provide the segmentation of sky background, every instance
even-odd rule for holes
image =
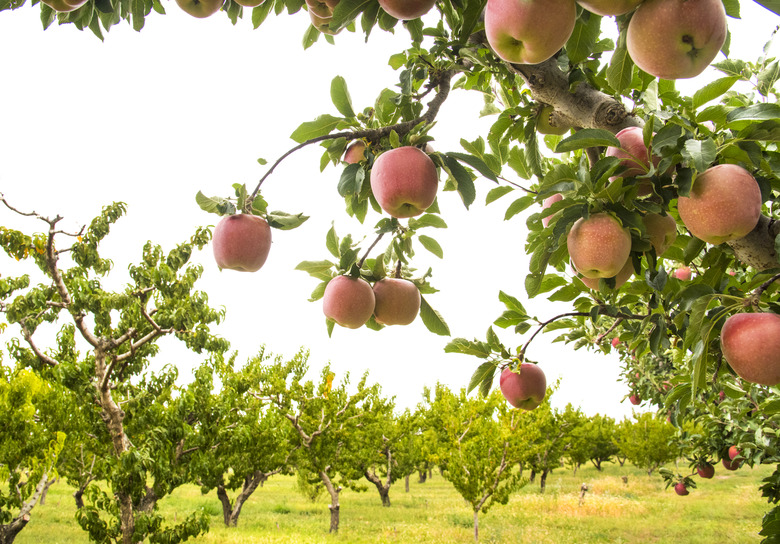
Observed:
[[[105,203],[126,201],[128,210],[101,247],[116,265],[107,283],[121,290],[128,265],[138,261],[147,239],[170,249],[190,236],[198,225],[214,225],[220,218],[199,210],[194,198],[199,190],[210,196],[232,196],[232,183],[245,183],[251,190],[266,170],[255,159],[274,160],[296,144],[288,138],[298,125],[324,113],[338,114],[329,97],[330,82],[337,74],[346,78],[356,112],[372,104],[383,88],[394,88],[398,78],[386,59],[409,46],[408,33],[399,27],[394,36],[376,29],[366,44],[362,35],[342,31],[333,47],[322,39],[305,53],[300,42],[310,22],[306,12],[270,18],[257,30],[252,30],[249,14],[234,27],[223,13],[201,20],[182,12],[174,2],[165,0],[166,17],[152,13],[139,34],[123,23],[110,29],[103,44],[90,32],[67,25],[42,30],[38,5],[0,14],[0,190],[17,209],[64,217],[63,226],[74,231],[97,215]],[[430,334],[419,319],[407,327],[388,327],[381,331],[336,329],[329,339],[320,302],[307,302],[318,281],[293,268],[301,261],[329,259],[324,236],[333,223],[338,234],[373,240],[372,227],[381,217],[372,211],[363,225],[348,217],[336,189],[341,167],[319,171],[320,147],[312,145],[288,158],[262,186],[270,209],[309,215],[311,219],[296,231],[273,231],[274,241],[266,266],[254,274],[217,270],[209,247],[194,258],[206,268],[199,288],[208,292],[212,306],[226,308],[227,318],[216,332],[228,339],[243,361],[264,344],[275,354],[291,356],[301,347],[309,348],[312,377],[329,361],[338,381],[349,371],[354,382],[366,371],[401,408],[413,407],[421,400],[423,388],[441,382],[456,390],[466,386],[480,359],[443,352],[448,339]],[[542,321],[570,308],[538,298],[528,302],[523,285],[527,271],[525,215],[502,221],[512,195],[486,207],[483,199],[493,182],[479,179],[477,201],[467,213],[456,193],[439,193],[440,209],[449,229],[427,233],[442,243],[443,261],[420,249],[412,264],[420,270],[435,269],[431,283],[442,292],[425,297],[446,319],[454,337],[484,339],[487,329],[503,310],[499,289],[518,298]],[[619,381],[618,359],[551,343],[555,334],[543,334],[534,341],[527,355],[542,365],[550,383],[562,379],[552,404],[561,407],[570,402],[588,414],[603,413],[618,418],[631,414],[627,385]],[[461,151],[459,140],[485,136],[493,118],[478,119],[482,97],[456,90],[443,106],[432,134],[436,151]],[[756,60],[779,18],[751,2],[742,2],[743,23],[730,19],[733,57]],[[185,383],[200,360],[167,338],[158,362],[176,364]],[[0,225],[38,232],[44,223],[19,218],[1,208]],[[11,277],[25,269],[4,255],[0,256],[0,274]],[[496,328],[507,347],[516,348],[528,339]],[[677,85],[691,93],[713,76],[709,73]],[[0,338],[3,345],[18,330],[10,327]],[[613,28],[614,22],[605,18],[601,28]]]

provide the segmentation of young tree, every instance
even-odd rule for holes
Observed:
[[[508,220],[535,206],[526,219],[525,251],[530,257],[525,294],[571,303],[569,311],[541,318],[514,302],[495,323],[525,336],[521,349],[477,368],[476,381],[491,387],[496,373],[513,355],[525,362],[534,338],[544,330],[558,329],[559,339],[580,348],[608,351],[603,340],[616,336],[623,342],[627,376],[639,375],[646,402],[672,410],[674,419],[715,417],[708,395],[733,387],[762,401],[755,413],[734,412],[755,437],[765,416],[776,417],[774,387],[780,378],[756,376],[749,361],[760,343],[740,342],[735,352],[724,330],[726,319],[741,314],[742,330],[760,331],[769,345],[777,335],[778,208],[778,149],[777,60],[757,48],[750,61],[728,58],[714,62],[719,49],[728,57],[727,21],[734,21],[748,5],[765,6],[767,18],[780,12],[777,0],[690,0],[670,11],[670,1],[646,0],[627,13],[602,15],[592,2],[567,0],[523,2],[538,17],[528,39],[545,36],[550,50],[516,51],[510,45],[523,43],[494,18],[497,0],[439,0],[424,20],[364,0],[342,0],[334,7],[308,8],[312,24],[304,34],[304,47],[309,47],[323,34],[330,43],[345,29],[366,33],[404,29],[409,33],[409,47],[391,56],[390,65],[400,71],[396,89],[384,89],[369,107],[354,107],[343,78],[335,78],[329,91],[339,115],[328,113],[303,123],[291,136],[296,146],[272,164],[255,189],[238,187],[236,202],[198,195],[203,208],[220,213],[251,212],[280,227],[299,225],[303,217],[270,212],[258,191],[281,161],[302,147],[320,143],[325,150],[321,166],[342,164],[337,190],[345,200],[347,213],[362,222],[383,203],[391,216],[377,222],[375,240],[361,247],[349,236],[327,235],[326,248],[333,260],[304,261],[300,266],[318,280],[312,299],[322,298],[331,279],[345,275],[376,283],[388,276],[413,280],[423,296],[434,291],[427,274],[413,278],[414,249],[419,246],[442,257],[441,245],[425,232],[447,225],[437,203],[425,200],[425,214],[406,220],[409,210],[424,207],[416,197],[402,212],[386,204],[387,189],[370,186],[383,176],[371,171],[383,153],[403,147],[426,148],[447,189],[458,192],[467,208],[475,203],[477,176],[490,184],[485,203],[510,202],[499,211]],[[44,26],[69,23],[99,35],[124,19],[139,31],[156,4],[52,1],[39,3]],[[435,123],[453,88],[477,92],[487,97],[483,113],[496,119],[484,137],[463,134],[460,150],[432,149],[426,146],[436,135]],[[267,23],[270,13],[296,15],[303,7],[302,1],[268,0],[250,12],[255,28]],[[448,335],[448,326],[422,297],[420,317],[431,331]],[[216,1],[201,16],[221,10],[233,21],[250,13],[233,0]],[[718,76],[681,93],[674,81],[698,76],[710,63]],[[751,461],[778,465],[780,455],[758,439]],[[655,372],[646,373],[657,360],[664,360],[671,382],[653,390]],[[707,42],[690,47],[702,29],[709,29]],[[358,141],[363,149],[345,156],[346,147]],[[665,54],[645,50],[648,45],[670,47]],[[22,2],[3,2],[0,9],[19,9]],[[363,321],[371,328],[382,328],[368,313]],[[766,523],[769,537],[778,534],[777,524]],[[370,258],[380,238],[390,242]],[[462,351],[482,358],[484,350]]]
[[[586,433],[590,447],[589,452],[589,459],[599,472],[602,470],[602,463],[608,461],[618,453],[618,449],[613,440],[616,432],[616,425],[614,419],[608,416],[599,414],[589,419],[586,429]]]
[[[622,456],[637,467],[647,470],[648,476],[665,464],[675,460],[678,456],[680,450],[677,444],[675,428],[664,420],[652,413],[646,412],[634,415],[634,421],[625,419],[618,424],[615,439]]]
[[[85,490],[90,504],[78,511],[78,520],[93,540],[132,544],[150,534],[178,543],[207,529],[208,518],[194,513],[175,526],[165,527],[156,507],[156,501],[186,480],[171,454],[185,430],[183,420],[167,411],[176,374],[170,367],[157,374],[145,374],[151,358],[158,352],[158,339],[173,334],[194,352],[226,350],[227,343],[209,335],[209,325],[218,321],[222,315],[208,306],[204,294],[193,290],[202,268],[188,264],[193,251],[209,242],[209,232],[201,229],[190,240],[165,255],[160,247],[147,243],[140,264],[130,267],[130,284],[119,293],[104,289],[100,280],[111,271],[111,261],[100,256],[98,246],[125,211],[123,203],[107,206],[88,226],[77,233],[65,233],[57,227],[62,217],[48,218],[32,212],[20,212],[0,196],[6,210],[43,222],[47,232],[30,236],[20,231],[0,227],[0,244],[10,257],[33,260],[41,272],[41,283],[31,286],[27,275],[15,280],[10,289],[4,289],[1,308],[7,320],[18,327],[26,347],[13,340],[9,348],[16,362],[49,377],[59,376],[63,385],[94,406],[91,431],[107,460],[101,475],[105,489],[92,485]],[[40,327],[61,322],[57,347],[45,350],[36,340]],[[78,353],[76,339],[87,348],[86,356]],[[101,517],[101,513],[109,515],[110,523]]]

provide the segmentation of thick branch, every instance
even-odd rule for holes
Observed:
[[[762,215],[754,229],[745,237],[727,243],[741,262],[760,271],[780,267],[780,263],[775,247],[775,239],[780,233],[780,222]]]

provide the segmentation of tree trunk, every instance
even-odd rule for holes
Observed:
[[[418,471],[419,478],[418,479],[419,483],[425,483],[427,479],[427,470],[422,470]]]
[[[231,520],[233,507],[226,490],[223,485],[217,485],[217,495],[222,505],[223,517],[223,521],[226,527],[230,527],[230,522]]]
[[[270,475],[256,470],[253,474],[245,476],[241,492],[237,496],[231,504],[226,488],[221,485],[217,487],[217,494],[222,504],[223,510],[223,521],[226,527],[236,527],[242,508],[245,503],[258,487],[261,487]]]
[[[522,462],[520,463],[518,463],[519,469],[519,476],[522,477],[524,470],[524,466]]]
[[[478,515],[479,511],[475,509],[474,514],[474,538],[475,542],[478,542],[479,535],[478,522]]]
[[[405,492],[407,492],[407,494],[410,490],[410,475],[407,474],[405,477]]]
[[[56,479],[49,480],[45,485],[40,497],[39,504],[41,505],[45,505],[45,502],[48,491],[51,486],[55,483],[59,481],[59,478],[54,478]]]
[[[146,491],[144,495],[139,502],[135,507],[136,510],[142,512],[151,512],[154,508],[158,499],[158,497],[153,489],[147,486]]]
[[[365,477],[376,487],[379,493],[383,508],[384,507],[388,507],[391,505],[389,497],[389,493],[390,487],[389,480],[385,485],[381,480],[376,473],[372,471],[366,470],[364,473]]]
[[[330,513],[330,524],[329,533],[337,533],[339,526],[339,512],[340,508],[339,503],[339,494],[341,490],[341,487],[335,487],[332,482],[327,473],[323,469],[319,474],[322,481],[325,487],[328,491],[331,497],[331,504],[329,505]]]
[[[31,518],[30,513],[39,500],[45,489],[49,480],[49,472],[44,472],[32,495],[27,501],[23,503],[19,513],[9,524],[4,525],[0,525],[0,544],[12,544],[18,534],[27,524]]]
[[[544,469],[541,474],[540,479],[540,487],[541,493],[544,493],[546,488],[546,481],[549,471],[548,469]]]
[[[433,472],[432,468],[429,468],[428,471],[428,478],[432,480]],[[440,470],[441,472],[441,468],[440,466]]]
[[[529,482],[532,483],[535,481],[536,474],[536,470],[532,468],[531,471],[530,477],[529,478]]]
[[[77,509],[80,509],[84,507],[83,494],[86,488],[86,485],[83,485],[73,493],[73,497],[74,497]]]
[[[579,464],[575,464],[574,466],[573,475],[574,476],[576,477],[577,471],[580,465]]]
[[[17,518],[7,525],[0,525],[0,544],[12,544],[18,534],[26,525],[29,522],[30,516],[28,515],[23,518]]]

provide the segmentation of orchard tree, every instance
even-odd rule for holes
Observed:
[[[207,530],[208,518],[195,512],[176,525],[166,526],[156,507],[157,500],[187,481],[186,471],[182,471],[174,452],[188,429],[172,401],[176,369],[167,367],[155,374],[146,372],[152,358],[157,354],[160,337],[175,336],[194,352],[226,350],[228,343],[209,334],[209,326],[221,319],[221,313],[207,306],[205,294],[194,289],[203,269],[188,263],[194,250],[208,244],[210,231],[203,229],[165,255],[160,247],[147,242],[140,263],[130,267],[128,287],[120,291],[105,290],[101,280],[111,272],[111,261],[101,256],[98,246],[125,212],[125,206],[119,202],[103,208],[101,214],[79,232],[63,232],[58,225],[62,218],[21,211],[2,198],[5,212],[27,217],[45,227],[44,233],[27,234],[21,231],[0,227],[0,245],[11,258],[32,261],[38,268],[37,284],[26,274],[5,280],[1,308],[8,322],[18,328],[22,340],[13,339],[8,350],[19,365],[28,367],[69,389],[85,404],[92,404],[89,431],[99,438],[89,445],[97,448],[92,453],[106,458],[98,477],[90,468],[90,473],[104,485],[90,485],[84,490],[89,504],[77,512],[78,521],[94,541],[132,544],[148,536],[176,543]],[[38,340],[55,326],[60,325],[56,345],[46,349]],[[56,416],[50,413],[43,420],[56,420]]]
[[[524,251],[531,257],[524,284],[526,295],[571,303],[570,310],[554,316],[538,316],[515,303],[495,323],[522,337],[513,353],[499,349],[492,338],[450,350],[482,358],[474,380],[483,392],[492,388],[496,371],[528,362],[533,340],[544,330],[557,330],[558,338],[580,348],[609,351],[605,343],[618,336],[626,374],[641,401],[672,411],[671,421],[706,418],[737,419],[753,463],[777,464],[780,458],[771,445],[777,433],[775,386],[780,382],[777,315],[778,217],[780,108],[777,104],[778,63],[764,48],[747,61],[731,58],[728,25],[748,3],[765,6],[767,18],[780,13],[778,0],[648,0],[624,3],[586,0],[441,0],[398,11],[387,1],[343,0],[326,3],[297,0],[267,0],[250,11],[253,26],[269,25],[271,12],[305,19],[304,48],[321,38],[335,44],[341,31],[407,31],[410,46],[389,58],[399,75],[396,89],[383,89],[374,104],[353,106],[345,79],[333,78],[330,94],[338,115],[327,113],[305,122],[290,135],[297,145],[273,163],[255,187],[236,186],[234,197],[197,195],[202,208],[222,215],[259,216],[271,227],[293,228],[306,219],[301,215],[270,211],[259,190],[281,162],[302,147],[320,144],[324,151],[320,166],[336,165],[341,171],[337,187],[350,217],[376,225],[374,241],[356,243],[350,234],[327,233],[324,253],[298,265],[318,280],[310,298],[323,301],[329,327],[381,327],[405,322],[417,312],[430,331],[447,335],[450,329],[424,296],[434,292],[430,271],[416,272],[413,256],[420,247],[442,258],[443,250],[431,233],[447,224],[435,190],[457,191],[467,209],[476,204],[476,181],[488,187],[486,201],[508,220],[527,210]],[[123,20],[141,31],[146,17],[165,10],[157,0],[49,0],[39,3],[43,25],[70,23],[99,35]],[[436,119],[453,89],[482,93],[486,101],[483,113],[496,119],[486,135],[462,134],[460,150],[435,149]],[[255,243],[237,255],[220,255],[236,234],[219,239],[219,265],[248,270],[262,264],[270,230],[260,221],[243,218],[229,222],[258,233]],[[758,401],[755,412],[711,413],[710,394],[726,389],[745,393]],[[233,22],[250,13],[235,0],[180,2],[187,12],[202,18],[221,10]],[[679,91],[674,80],[696,77],[712,65],[717,79],[701,81],[690,97]],[[778,533],[772,512],[763,533],[769,538]],[[0,2],[0,9],[23,9],[22,0]],[[387,299],[386,279],[403,280]],[[770,477],[766,485],[777,490],[778,477]],[[769,502],[778,503],[780,495],[770,490]],[[661,362],[663,381],[653,365]],[[739,408],[725,403],[720,412]]]
[[[635,466],[647,471],[649,475],[662,466],[677,459],[680,452],[674,426],[655,414],[648,412],[634,415],[634,420],[625,419],[618,425],[615,440],[622,456]]]

